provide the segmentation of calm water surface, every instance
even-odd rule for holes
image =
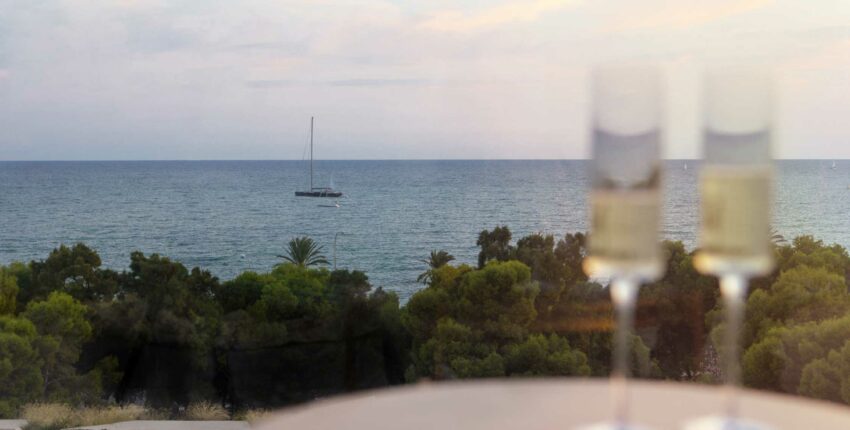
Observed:
[[[318,184],[331,182],[346,194],[338,209],[318,206],[332,200],[294,197],[294,190],[306,187],[306,164],[294,161],[206,161],[202,162],[0,162],[0,265],[15,260],[43,259],[59,243],[84,242],[98,250],[106,266],[121,270],[128,266],[130,251],[159,252],[191,266],[201,266],[226,279],[244,270],[269,271],[292,236],[309,235],[320,241],[331,260],[334,234],[338,232],[337,265],[366,271],[375,285],[397,291],[404,299],[419,288],[415,282],[431,249],[446,249],[461,262],[475,263],[477,232],[502,224],[509,225],[515,237],[538,231],[559,235],[587,229],[585,197],[588,189],[586,161],[326,161],[316,163]],[[830,161],[781,161],[778,166],[775,226],[785,237],[811,233],[826,241],[850,247],[850,161],[839,162],[833,171]],[[664,236],[694,245],[696,236],[698,163],[669,161],[666,168]]]

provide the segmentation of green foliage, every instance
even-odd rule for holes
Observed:
[[[317,265],[327,265],[329,264],[326,258],[322,253],[323,246],[318,245],[312,238],[305,236],[293,238],[289,243],[285,255],[278,255],[278,257],[283,259],[288,262],[298,266],[307,267]]]
[[[850,267],[850,257],[846,249],[838,245],[826,246],[823,241],[814,239],[812,236],[801,236],[794,239],[791,246],[787,246],[780,250],[780,266],[782,271],[788,270],[799,266],[822,267],[833,273],[841,275],[845,275]]]
[[[559,239],[537,232],[511,243],[511,230],[503,226],[479,234],[479,267],[450,264],[454,259],[447,251],[433,251],[427,260],[428,270],[418,279],[427,286],[414,294],[403,308],[396,294],[372,287],[364,272],[315,268],[311,266],[327,263],[318,245],[308,238],[293,239],[285,262],[265,273],[247,272],[222,283],[208,272],[153,254],[132,253],[129,269],[119,273],[102,268],[98,254],[83,245],[57,248],[43,261],[0,267],[0,381],[0,416],[13,416],[26,402],[62,402],[77,405],[102,405],[106,398],[122,400],[144,395],[151,405],[184,405],[199,401],[231,401],[235,408],[268,407],[346,391],[426,378],[441,379],[479,377],[609,374],[613,309],[607,288],[588,280],[581,267],[587,251],[584,234],[568,234]],[[850,301],[847,290],[850,260],[845,249],[803,235],[790,243],[776,242],[777,272],[754,282],[745,323],[744,382],[750,386],[850,403]],[[715,375],[708,338],[721,330],[716,279],[697,274],[692,265],[692,255],[680,242],[667,242],[667,270],[663,278],[640,289],[636,335],[630,339],[634,375],[704,381]]]
[[[541,283],[544,291],[560,292],[564,288],[580,282],[584,282],[588,279],[582,268],[582,262],[586,254],[586,238],[584,234],[580,233],[566,235],[555,244],[554,236],[535,233],[517,240],[515,259],[531,267],[533,279]]]
[[[200,351],[204,351],[212,346],[220,321],[220,309],[213,296],[220,288],[217,280],[208,273],[195,268],[190,272],[181,264],[155,254],[148,256],[135,251],[131,256],[130,272],[124,274],[122,278],[122,299],[118,304],[137,308],[126,311],[141,314],[143,319],[139,326],[137,342],[156,342],[190,346]]]
[[[433,270],[441,268],[455,259],[455,257],[443,250],[440,251],[432,250],[428,260],[421,260],[428,265],[429,269],[421,274],[417,278],[417,282],[425,284],[429,284],[430,283]]]
[[[800,385],[803,369],[814,360],[827,357],[830,351],[841,349],[850,337],[850,315],[839,318],[784,327],[773,328],[760,340],[747,349],[743,358],[744,381],[749,386],[793,393],[797,392]]]
[[[747,301],[747,315],[744,335],[746,348],[742,361],[744,383],[752,387],[806,395],[819,398],[850,403],[846,394],[850,368],[845,363],[846,357],[845,344],[850,338],[850,301],[846,281],[850,268],[850,257],[845,249],[837,245],[828,246],[810,236],[802,236],[794,239],[791,244],[777,247],[778,274],[768,278],[769,282],[752,292]]]
[[[526,329],[536,317],[536,311],[534,307],[534,299],[538,292],[538,288],[531,280],[530,268],[514,260],[502,263],[490,263],[481,270],[468,272],[461,280],[457,289],[458,294],[454,312],[457,318],[480,327],[488,338],[499,340],[518,340],[526,334]]]
[[[802,395],[815,398],[839,402],[850,403],[850,341],[841,350],[831,350],[826,357],[813,360],[804,367],[798,391]]]
[[[264,285],[260,299],[255,308],[262,319],[269,321],[281,321],[295,316],[299,301],[289,288],[280,280],[273,280],[265,285]]]
[[[444,317],[439,320],[434,330],[434,335],[423,343],[416,351],[415,362],[420,376],[431,376],[438,379],[480,377],[497,377],[505,375],[505,367],[503,358],[496,352],[495,345],[484,342],[482,333],[456,321],[449,317]]]
[[[750,295],[747,304],[748,335],[758,339],[768,330],[773,327],[826,319],[841,315],[850,310],[850,295],[848,295],[844,277],[821,267],[814,268],[806,265],[800,265],[782,273],[770,289],[757,290]]]
[[[259,300],[263,292],[263,288],[268,282],[267,278],[251,271],[247,271],[242,273],[232,280],[225,282],[216,294],[216,298],[225,313],[232,312],[241,309],[247,309]]]
[[[35,326],[29,320],[8,316],[0,316],[0,382],[0,414],[0,418],[15,418],[18,410],[21,406],[36,399],[43,391],[42,361],[39,352],[38,338]]]
[[[655,329],[655,343],[652,350],[652,354],[665,378],[676,379],[682,378],[693,379],[698,377],[703,367],[703,349],[706,342],[708,328],[704,324],[706,314],[715,307],[717,300],[717,284],[714,279],[699,274],[692,265],[693,254],[687,252],[682,242],[665,242],[664,247],[667,258],[666,272],[662,279],[641,288],[639,297],[638,320]]]
[[[407,305],[403,320],[412,337],[412,367],[407,373],[409,380],[420,377],[447,378],[488,377],[518,375],[588,375],[590,371],[585,354],[571,348],[567,340],[556,335],[530,334],[529,329],[537,316],[534,301],[538,293],[538,286],[531,279],[531,269],[517,261],[498,262],[492,261],[479,271],[463,267],[445,266],[434,271],[431,285],[413,296]]]
[[[329,272],[323,269],[317,270],[292,264],[283,264],[275,267],[271,274],[273,278],[283,280],[290,291],[294,294],[298,301],[297,312],[305,318],[318,319],[328,316],[332,306],[326,299]]]
[[[514,256],[516,260],[528,265],[534,275],[535,280],[546,282],[555,282],[561,278],[561,274],[559,270],[559,266],[554,251],[555,243],[553,235],[544,235],[540,233],[535,233],[518,240]]]
[[[37,346],[42,362],[42,377],[44,384],[43,400],[73,399],[83,395],[80,385],[87,385],[85,379],[79,376],[74,366],[79,359],[83,345],[92,336],[92,328],[86,317],[87,307],[66,293],[56,291],[51,293],[45,301],[29,302],[23,316],[33,323],[38,333]],[[98,387],[89,387],[96,391]]]
[[[492,231],[484,230],[480,233],[476,244],[481,248],[478,258],[478,268],[483,268],[487,262],[492,260],[501,261],[506,261],[512,258],[515,249],[510,245],[511,237],[511,233],[507,226],[497,226]]]
[[[528,337],[525,342],[507,346],[505,355],[507,373],[515,375],[530,376],[561,376],[578,375],[585,376],[590,375],[591,370],[587,363],[587,358],[585,354],[579,351],[571,349],[567,340],[554,334],[548,336],[541,334],[535,334]]]
[[[52,251],[46,260],[39,262],[31,262],[29,273],[22,273],[20,277],[27,276],[26,282],[20,283],[21,288],[20,303],[24,305],[33,300],[45,299],[51,292],[62,291],[83,302],[110,299],[117,291],[117,281],[115,273],[107,270],[100,270],[101,260],[95,251],[82,244],[77,244],[69,248],[65,244]]]
[[[0,266],[0,315],[7,315],[15,313],[17,305],[17,298],[19,290],[17,283],[17,278],[7,267]]]

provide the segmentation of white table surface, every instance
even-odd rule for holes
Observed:
[[[262,430],[359,429],[367,430],[436,429],[490,429],[572,429],[608,419],[612,411],[608,381],[603,379],[515,379],[482,381],[429,383],[380,390],[316,401],[309,404],[284,410],[274,414],[256,426]],[[721,413],[724,398],[722,390],[717,387],[694,384],[642,381],[634,381],[630,383],[631,412],[635,422],[650,429],[681,429],[683,424],[695,418]],[[748,390],[740,394],[740,411],[744,417],[765,423],[776,429],[850,430],[850,407],[796,397]]]

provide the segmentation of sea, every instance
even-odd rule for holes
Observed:
[[[366,271],[373,285],[397,292],[404,301],[423,286],[416,281],[431,250],[447,250],[458,262],[474,264],[477,258],[476,240],[480,231],[504,224],[510,227],[515,240],[533,231],[559,236],[587,230],[588,160],[477,160],[439,161],[316,161],[316,186],[330,184],[346,194],[338,200],[294,197],[294,191],[309,187],[307,165],[301,161],[104,161],[82,162],[0,162],[0,264],[43,259],[60,244],[84,243],[98,251],[104,266],[118,270],[128,269],[130,252],[159,253],[191,267],[202,267],[225,281],[244,271],[270,271],[292,237],[307,235],[317,240],[328,259],[338,267]],[[777,231],[789,239],[806,233],[850,248],[850,161],[815,160],[777,161],[774,224]],[[690,249],[695,245],[698,220],[697,181],[700,165],[698,161],[674,160],[665,161],[663,237],[684,242]]]

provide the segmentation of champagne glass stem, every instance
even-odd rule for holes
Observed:
[[[744,313],[744,298],[747,287],[747,281],[744,276],[733,274],[720,277],[720,287],[725,307],[726,327],[724,333],[724,363],[725,375],[726,409],[728,418],[733,419],[737,417],[738,411],[737,393],[741,377],[740,350],[741,332]]]
[[[614,397],[614,407],[615,421],[623,426],[627,423],[628,411],[627,379],[630,372],[630,339],[634,324],[636,299],[638,290],[638,285],[634,280],[626,278],[615,278],[611,285],[611,295],[616,314],[615,342],[614,347],[612,377],[612,393]]]

